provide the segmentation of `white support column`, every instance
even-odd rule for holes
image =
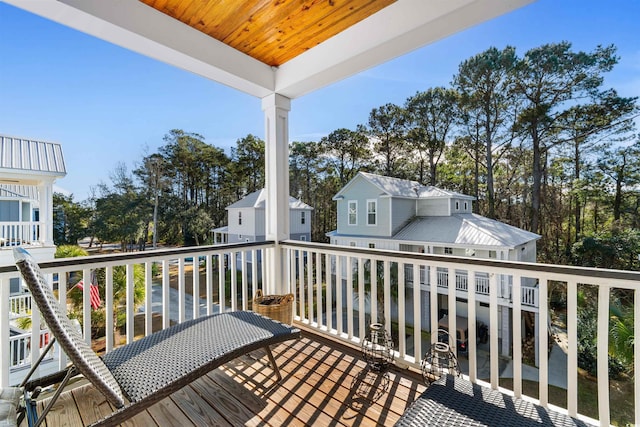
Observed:
[[[45,246],[53,246],[53,182],[42,182],[38,185],[39,199],[39,239]]]
[[[10,278],[5,276],[5,277],[0,278],[0,343],[2,343],[3,348],[7,348],[9,344],[10,334],[10,326],[9,315],[10,305],[9,301],[10,297]],[[3,350],[0,354],[0,387],[9,387],[9,376],[10,355],[8,350]]]
[[[288,239],[290,234],[289,213],[289,157],[288,134],[288,114],[290,110],[290,99],[278,94],[272,94],[262,99],[262,106],[265,116],[265,178],[266,202],[265,211],[266,239],[276,241],[276,249],[268,251],[268,261],[267,278],[265,285],[267,293],[285,293],[285,281],[283,277],[283,262],[278,243],[283,240]]]

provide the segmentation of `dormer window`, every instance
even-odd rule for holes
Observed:
[[[468,202],[464,202],[464,210],[467,211],[468,211]]]
[[[357,225],[357,201],[352,200],[348,202],[348,225]]]
[[[238,213],[238,225],[242,225],[242,213],[240,210]]]
[[[376,225],[377,223],[377,201],[375,200],[368,200],[367,203],[367,224],[370,225]]]

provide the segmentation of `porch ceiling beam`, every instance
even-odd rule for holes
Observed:
[[[274,70],[270,67],[136,0],[2,0],[7,3],[90,35],[163,62],[183,69],[257,97],[262,98],[274,92]]]
[[[409,52],[476,24],[518,8],[535,0],[400,0],[280,66],[276,69],[222,43],[136,0],[2,0],[17,7],[147,56],[151,57],[260,98],[276,93],[293,99]]]
[[[456,0],[438,1],[416,0],[400,0],[308,51],[280,66],[276,75],[275,92],[293,99],[403,55],[472,26],[519,8],[536,0]]]

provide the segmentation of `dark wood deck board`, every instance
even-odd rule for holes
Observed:
[[[284,378],[277,385],[271,367],[265,365],[266,358],[262,351],[236,359],[179,391],[123,424],[127,426],[187,426],[214,425],[281,426],[327,425],[334,426],[375,425],[393,425],[410,404],[425,388],[415,373],[394,369],[384,374],[370,373],[356,350],[311,334],[305,334],[301,340],[289,342],[273,347],[272,351]],[[88,384],[63,395],[46,420],[48,426],[78,426],[93,422],[112,411],[111,405]]]

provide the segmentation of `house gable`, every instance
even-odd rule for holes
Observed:
[[[392,225],[394,218],[394,214],[390,195],[376,183],[369,180],[365,173],[358,173],[334,198],[337,202],[337,225],[338,233],[352,235],[388,236],[392,235]]]
[[[227,207],[228,219],[228,225],[227,230],[229,243],[263,241],[266,239],[266,219],[265,215],[266,195],[263,188],[248,195]],[[311,214],[314,208],[297,199],[290,196],[289,202],[290,214],[290,239],[311,241]],[[304,221],[301,219],[304,215]]]

